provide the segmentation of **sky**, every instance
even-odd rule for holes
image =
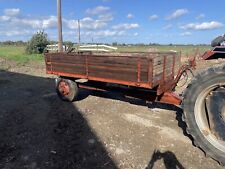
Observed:
[[[81,43],[87,43],[91,42],[98,43],[110,43],[114,42],[123,43],[135,43],[186,44],[210,44],[211,40],[217,36],[225,34],[225,15],[224,11],[225,1],[221,0],[214,1],[210,0],[156,0],[69,0],[62,0],[63,30],[63,40],[77,42],[78,40],[78,27],[77,20],[80,19],[81,29]],[[0,0],[0,41],[12,40],[13,41],[21,40],[25,41],[29,40],[34,33],[43,29],[48,34],[49,40],[57,40],[57,13],[56,0]]]

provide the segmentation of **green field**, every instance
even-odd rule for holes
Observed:
[[[145,52],[149,51],[150,48],[154,49],[159,52],[164,52],[172,50],[174,51],[181,52],[183,56],[191,56],[195,55],[196,51],[197,51],[201,54],[210,49],[212,48],[209,46],[193,46],[189,45],[185,46],[174,46],[176,45],[170,46],[166,46],[161,45],[163,46],[129,46],[122,46],[118,47],[118,51],[121,52],[128,52],[126,51],[133,52]]]
[[[32,55],[26,54],[25,49],[25,47],[23,46],[0,46],[0,57],[3,58],[10,60],[12,60],[17,61],[21,63],[25,63],[31,61],[39,61],[43,60],[43,55],[39,54],[30,54]]]
[[[182,52],[182,56],[194,56],[196,52],[196,50],[198,50],[200,54],[201,54],[210,49],[210,46],[118,46],[118,52],[148,52],[150,48],[157,51],[162,52],[173,50],[178,52]],[[21,63],[25,63],[31,61],[43,61],[43,55],[39,54],[31,54],[33,55],[26,54],[24,46],[0,46],[0,57],[3,58],[20,62]]]

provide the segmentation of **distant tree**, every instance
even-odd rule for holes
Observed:
[[[48,42],[50,43],[48,44],[53,45],[58,44],[58,42],[56,41],[52,41],[54,40]]]
[[[27,44],[27,43],[20,40],[21,41],[16,41],[15,40],[14,45],[19,46],[23,46]]]
[[[39,31],[33,35],[31,39],[28,43],[26,48],[26,52],[30,54],[34,53],[39,54],[43,53],[46,47],[49,43],[48,38],[46,33],[43,32],[45,31]]]
[[[63,44],[68,47],[73,47],[73,42],[69,41],[64,41]]]
[[[113,46],[118,46],[118,43],[117,42],[113,42],[112,45]]]
[[[11,40],[3,42],[3,45],[14,45],[13,41],[9,41]]]

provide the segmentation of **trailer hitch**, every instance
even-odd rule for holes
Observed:
[[[192,57],[194,58],[190,58],[186,64],[182,65],[178,72],[178,73],[174,81],[175,82],[173,87],[176,87],[177,84],[183,74],[184,73],[189,70],[193,75],[192,71],[196,69],[196,57]]]

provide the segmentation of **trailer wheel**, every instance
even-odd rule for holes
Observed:
[[[71,80],[62,78],[58,78],[57,80],[56,78],[56,90],[58,95],[61,99],[65,101],[69,101],[71,102],[75,100],[78,94],[78,87],[76,83],[77,82],[75,82]]]
[[[184,110],[183,119],[187,125],[187,132],[193,137],[194,145],[198,147],[204,151],[206,155],[207,155],[218,161],[220,164],[225,165],[225,65],[220,65],[206,70],[196,76],[188,86],[185,92],[182,105]]]

